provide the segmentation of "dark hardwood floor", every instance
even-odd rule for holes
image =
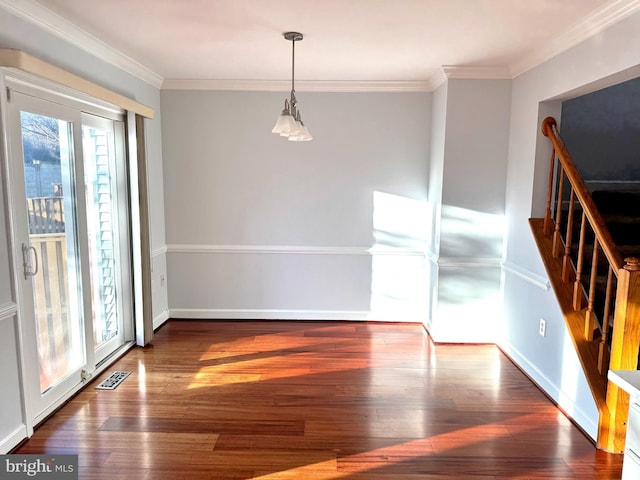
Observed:
[[[115,369],[134,371],[115,391],[96,390],[91,384],[37,430],[15,453],[79,453],[80,479],[200,480],[205,479],[346,479],[353,480],[476,479],[620,479],[622,456],[597,451],[591,442],[494,346],[433,345],[419,325],[345,322],[238,322],[173,320],[157,331],[152,347],[134,349],[96,380],[100,381]]]

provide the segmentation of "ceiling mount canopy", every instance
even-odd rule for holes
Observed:
[[[304,37],[302,33],[296,32],[286,32],[282,35],[286,40],[293,41],[302,41]]]
[[[283,35],[284,39],[292,42],[292,65],[291,86],[290,99],[285,99],[284,108],[277,120],[276,124],[272,130],[272,133],[279,134],[280,136],[287,137],[289,141],[309,141],[313,138],[302,121],[300,111],[297,105],[297,100],[295,96],[295,42],[304,40],[303,34],[296,32],[285,32]]]

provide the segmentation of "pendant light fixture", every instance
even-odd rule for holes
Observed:
[[[309,141],[313,138],[302,121],[300,111],[297,106],[297,100],[295,96],[295,42],[303,40],[303,34],[296,32],[284,32],[283,38],[292,42],[292,74],[290,98],[285,100],[284,108],[277,120],[276,124],[272,130],[272,133],[279,134],[280,136],[287,137],[289,141]]]

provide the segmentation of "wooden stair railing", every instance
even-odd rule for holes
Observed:
[[[590,193],[577,169],[558,132],[555,120],[549,116],[542,123],[542,133],[549,138],[553,147],[549,177],[545,219],[530,219],[530,224],[569,331],[599,412],[597,448],[621,454],[624,449],[629,396],[606,378],[609,369],[637,369],[640,343],[640,259],[632,257],[623,259]]]

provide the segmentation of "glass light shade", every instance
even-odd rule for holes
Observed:
[[[279,134],[284,136],[288,136],[290,131],[295,130],[295,121],[292,116],[288,112],[287,108],[287,113],[283,112],[278,118],[276,124],[272,130],[272,134],[273,133]]]
[[[306,126],[303,123],[301,132],[288,138],[289,141],[309,141],[313,139],[313,138]]]
[[[300,133],[301,131],[301,127],[299,123],[291,116],[289,116],[290,121],[287,126],[284,130],[280,132],[280,135],[283,136],[287,137],[294,136]]]
[[[294,120],[290,113],[290,108],[289,103],[286,98],[284,102],[284,107],[281,113],[278,118],[276,123],[272,130],[272,133],[280,134],[282,132],[291,128],[290,125],[291,120]]]

